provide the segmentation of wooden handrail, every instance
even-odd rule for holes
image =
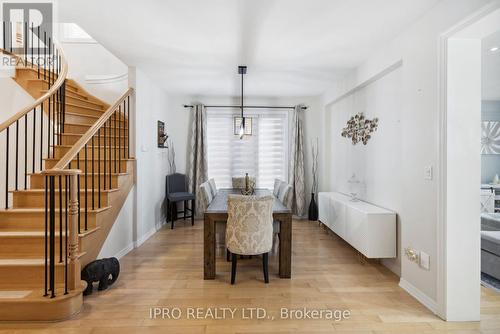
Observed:
[[[87,131],[57,163],[52,169],[51,173],[57,172],[65,169],[69,164],[85,146],[105,123],[114,113],[118,108],[127,98],[133,92],[133,88],[130,88],[99,118]]]
[[[17,121],[23,117],[28,113],[40,105],[50,97],[56,94],[58,90],[66,80],[68,72],[68,67],[64,53],[60,47],[58,46],[59,53],[61,57],[61,71],[57,79],[47,92],[40,97],[31,104],[15,114],[2,123],[0,125],[0,132],[1,132]],[[18,57],[6,50],[1,49],[2,52],[8,54]]]

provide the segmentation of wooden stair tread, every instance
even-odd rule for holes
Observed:
[[[10,259],[0,259],[0,267],[5,266],[30,266],[45,265],[45,259],[43,258],[14,258]],[[64,265],[64,262],[60,263],[61,262],[56,261],[55,265],[60,266]]]
[[[101,108],[97,108],[86,106],[78,105],[73,103],[67,102],[65,102],[65,105],[68,106],[76,107],[80,108],[85,109],[96,111],[101,113],[105,113],[103,112],[107,111]],[[57,102],[56,100],[56,104],[59,104],[58,100]]]
[[[64,132],[60,134],[63,136],[69,136],[76,137],[80,137],[86,134],[84,133],[64,133]],[[112,137],[125,138],[129,137],[128,136],[118,135],[117,136],[113,135],[112,136]],[[104,137],[103,133],[102,135],[101,133],[100,137]],[[122,127],[121,129],[123,129]],[[97,137],[97,134],[96,135]],[[107,136],[108,138],[108,135]]]
[[[94,102],[94,101],[89,100],[89,96],[88,96],[85,94],[78,92],[67,90],[66,93],[70,95],[76,95],[83,99],[83,100],[87,101]],[[40,90],[41,93],[45,94],[47,91],[45,88],[44,90]]]
[[[34,238],[45,237],[45,231],[1,231],[0,229],[0,238],[21,238],[32,237]],[[80,237],[84,237],[93,233],[99,230],[101,228],[98,226],[96,226],[85,231],[85,230],[80,231],[79,235]],[[59,231],[55,231],[55,237],[59,237]],[[65,235],[64,231],[63,233],[63,237]]]
[[[120,145],[122,146],[111,146],[107,145],[105,146],[101,145],[101,146],[96,145],[96,143],[94,140],[94,148],[99,148],[103,149],[104,147],[109,148],[128,148],[128,146]],[[51,147],[72,148],[75,145],[65,145],[59,144],[57,145],[51,145]],[[92,149],[92,147],[91,143],[89,147],[88,145],[88,149]]]
[[[4,214],[9,213],[7,214],[34,213],[45,213],[45,208],[10,208],[8,209],[0,209],[0,214]],[[87,211],[89,213],[98,213],[102,212],[111,208],[110,206],[102,206],[101,208],[97,208],[93,209],[88,208]],[[55,208],[55,212],[59,212],[59,208]],[[1,223],[0,221],[0,225],[1,227]]]
[[[72,115],[84,117],[96,119],[96,120],[100,119],[101,116],[96,116],[84,114],[79,113],[70,111],[65,111],[65,114],[68,115]],[[128,121],[124,119],[118,119],[118,122],[123,123]],[[114,123],[117,120],[113,120]],[[67,122],[64,123],[67,124]]]
[[[34,193],[32,192],[41,193],[45,193],[45,189],[38,189],[34,188],[36,189],[14,190],[9,190],[9,193]],[[106,192],[110,192],[108,193],[119,191],[119,188],[114,188],[110,189],[100,189],[101,193]],[[87,188],[87,191],[90,192],[93,190],[91,188]],[[55,189],[55,193],[59,193],[59,189]],[[81,188],[80,187],[80,191],[85,191],[85,189]],[[64,189],[62,189],[62,192],[64,193],[67,191]],[[94,191],[99,191],[96,189],[94,189]]]
[[[9,301],[13,302],[17,301],[38,300],[47,300],[47,302],[51,302],[51,297],[43,296],[44,292],[43,288],[31,286],[22,287],[22,289],[9,289],[8,287],[0,286],[0,299],[2,302]],[[64,295],[64,283],[57,283],[55,286],[56,298],[65,298],[72,297],[77,294],[81,293],[86,286],[85,282],[81,280],[81,290],[72,291],[68,291],[68,295]]]

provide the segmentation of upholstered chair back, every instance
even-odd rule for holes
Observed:
[[[203,198],[205,199],[205,207],[208,207],[213,199],[213,195],[212,192],[211,187],[208,181],[203,183],[200,186],[201,189],[203,194]]]
[[[232,188],[237,189],[245,189],[245,177],[233,177],[232,180]],[[256,178],[254,177],[249,177],[250,187],[255,187],[256,182]]]
[[[186,192],[188,191],[186,175],[178,173],[174,173],[174,174],[167,175],[167,181],[166,190],[167,194],[175,193],[180,192]]]
[[[226,231],[226,243],[227,247],[231,253],[242,255],[254,255],[263,254],[271,251],[273,242],[273,222],[272,209],[274,200],[274,196],[256,196],[228,195],[228,217]]]

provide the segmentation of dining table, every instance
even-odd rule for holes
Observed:
[[[209,205],[204,213],[204,280],[211,280],[216,278],[216,222],[226,222],[228,218],[228,195],[233,194],[241,194],[241,189],[218,189],[217,193]],[[273,220],[280,223],[279,240],[279,278],[291,278],[292,238],[292,211],[282,203],[276,196],[273,205]],[[255,189],[254,196],[261,196],[272,195],[271,191],[267,189]]]

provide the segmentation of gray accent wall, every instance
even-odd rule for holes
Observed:
[[[500,155],[481,155],[481,183],[489,183],[492,181],[495,174],[500,174]],[[500,121],[500,101],[482,101],[482,121]]]

